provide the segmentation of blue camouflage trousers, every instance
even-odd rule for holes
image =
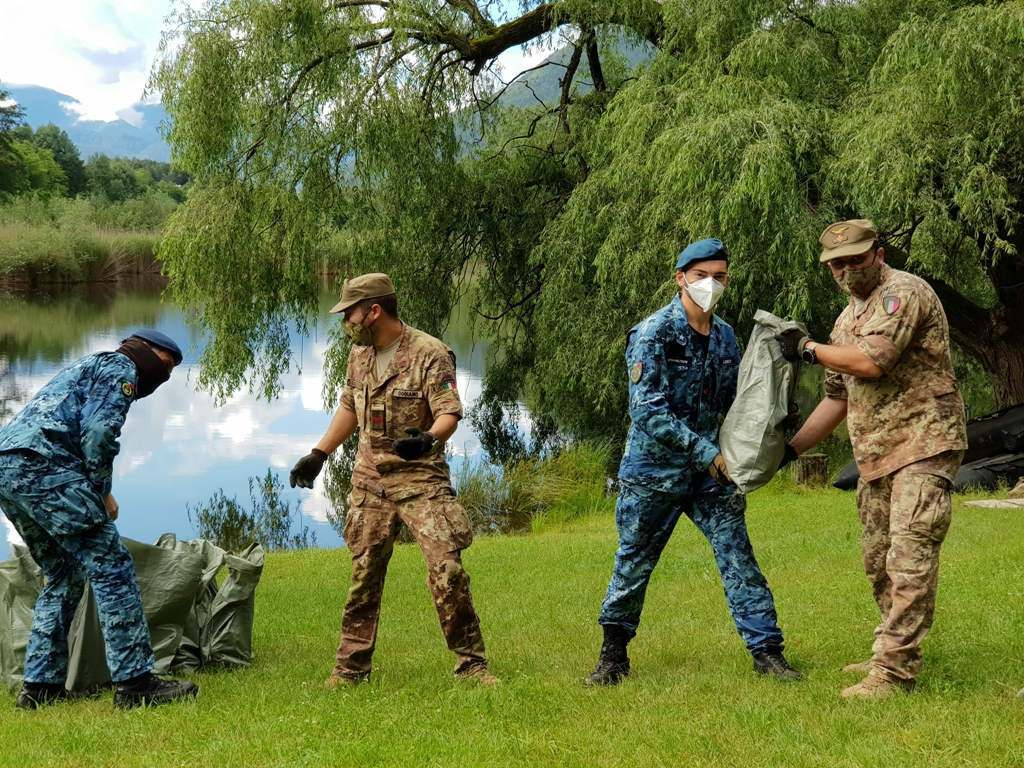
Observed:
[[[47,580],[37,600],[27,649],[24,682],[65,684],[69,661],[68,633],[88,579],[95,595],[106,652],[106,659],[113,681],[120,682],[154,669],[154,656],[132,559],[104,507],[102,498],[85,479],[47,489],[45,459],[29,451],[15,453],[0,454],[0,507],[23,539]]]
[[[618,625],[634,636],[637,630],[648,584],[654,569],[681,515],[686,513],[711,545],[724,587],[726,600],[737,630],[751,653],[783,650],[783,637],[778,625],[773,596],[755,558],[745,524],[746,498],[732,489],[722,488],[709,478],[709,482],[694,494],[680,495],[660,492],[626,482],[622,483],[616,506],[616,521],[619,537],[613,574],[603,603],[599,621],[600,625]]]

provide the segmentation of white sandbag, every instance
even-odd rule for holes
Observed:
[[[798,380],[798,363],[790,363],[783,358],[779,344],[772,338],[777,334],[797,327],[806,334],[805,325],[796,322],[783,320],[766,311],[758,310],[754,317],[755,325],[739,367],[736,397],[720,429],[720,447],[730,475],[741,492],[748,493],[766,485],[775,474],[784,454],[785,440],[782,423],[788,416],[790,403],[795,397]]]

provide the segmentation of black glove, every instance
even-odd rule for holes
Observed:
[[[791,429],[799,426],[801,417],[801,412],[798,404],[791,401],[788,405],[788,413],[786,418],[781,422],[781,426],[785,429]]]
[[[314,447],[310,453],[299,460],[290,472],[289,482],[292,489],[297,485],[301,488],[312,489],[314,480],[319,474],[328,457],[326,453]]]
[[[784,455],[777,471],[798,459],[798,454],[791,444],[787,443],[784,450]]]
[[[783,356],[787,361],[794,362],[801,360],[801,353],[806,342],[811,339],[798,328],[794,328],[774,336],[775,340],[779,343]]]
[[[395,439],[393,446],[395,451],[403,460],[411,461],[419,458],[435,444],[436,438],[432,433],[424,432],[417,428],[405,428],[404,432],[411,437]]]

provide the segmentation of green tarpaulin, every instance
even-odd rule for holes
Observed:
[[[205,666],[243,666],[251,663],[255,589],[263,572],[264,549],[256,543],[237,556],[228,553],[206,540],[177,541],[172,534],[164,534],[154,546],[123,538],[133,559],[155,655],[157,674],[186,672]],[[14,545],[10,560],[0,563],[0,672],[9,691],[20,687],[32,609],[44,582],[41,573],[24,546]],[[87,690],[110,683],[96,605],[91,589],[87,587],[69,634],[70,662],[67,686],[72,690]],[[217,574],[226,566],[227,575],[218,587]]]

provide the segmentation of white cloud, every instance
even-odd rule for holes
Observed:
[[[3,21],[3,43],[0,47],[0,77],[4,83],[41,85],[75,97],[81,105],[71,105],[71,112],[79,112],[88,119],[116,120],[119,111],[141,99],[158,43],[164,19],[171,9],[172,0],[48,0],[44,2],[27,2],[23,0],[0,0],[0,17]]]
[[[10,544],[22,544],[24,543],[20,536],[15,529],[13,525],[6,516],[0,514],[0,520],[2,520],[6,529],[6,541]],[[1,556],[2,554],[6,560],[6,553],[0,553]]]
[[[10,84],[32,84],[44,86],[75,97],[80,102],[64,105],[69,114],[78,114],[87,119],[112,121],[119,118],[138,126],[142,116],[130,106],[141,100],[166,17],[175,5],[174,0],[47,0],[41,3],[22,0],[0,0],[0,18],[3,24],[3,43],[0,47],[0,82]],[[539,63],[564,43],[564,32],[560,31],[540,39],[526,49],[516,47],[505,52],[498,60],[502,78],[507,81],[518,73]],[[518,14],[518,3],[505,0],[506,17]],[[195,0],[180,0],[197,6]]]

